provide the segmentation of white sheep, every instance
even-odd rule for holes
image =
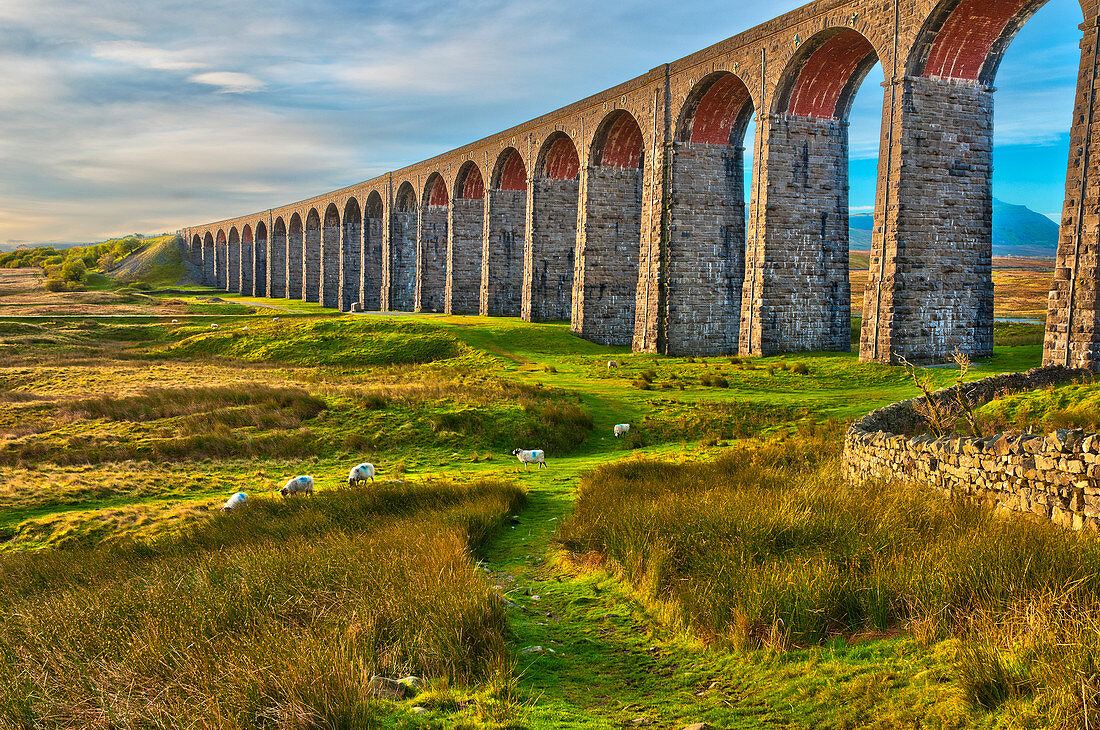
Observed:
[[[272,321],[279,321],[280,319],[280,317],[276,316],[272,318]]]
[[[369,463],[362,463],[351,469],[348,479],[349,486],[355,486],[361,483],[365,483],[368,479],[374,483],[375,467]]]
[[[614,436],[617,438],[622,436],[629,432],[631,426],[627,423],[621,423],[614,426]]]
[[[607,362],[607,369],[610,370],[614,368],[618,368],[620,364],[616,361],[612,360]]]
[[[218,329],[219,327],[219,325],[215,323],[213,323],[210,325],[210,329]]]
[[[177,319],[172,319],[171,322],[173,324],[175,324],[179,322],[179,320]]]
[[[525,466],[525,470],[529,469],[529,464],[538,464],[538,468],[546,468],[543,450],[524,450],[517,448],[512,452]]]
[[[291,478],[280,491],[280,494],[285,497],[303,492],[308,493],[311,497],[313,496],[314,480],[313,476],[304,475]]]
[[[248,327],[247,325],[242,328],[243,331],[248,331]]]
[[[237,492],[230,497],[223,506],[222,509],[228,512],[244,505],[247,500],[247,495],[242,492]]]

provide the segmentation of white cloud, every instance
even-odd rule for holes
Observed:
[[[135,41],[113,41],[96,44],[92,52],[93,57],[150,69],[172,71],[190,71],[205,68],[206,64],[192,59],[188,51],[173,51],[159,48]]]
[[[219,93],[249,93],[259,91],[265,87],[264,82],[247,73],[220,71],[216,72],[206,72],[189,77],[189,81],[196,83],[219,87]]]

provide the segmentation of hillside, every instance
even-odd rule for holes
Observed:
[[[1006,203],[995,198],[993,206],[993,256],[1052,258],[1056,255],[1059,226],[1046,217],[1024,206]],[[850,216],[850,250],[870,251],[873,220],[871,213]]]

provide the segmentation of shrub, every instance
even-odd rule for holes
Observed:
[[[790,368],[790,373],[797,375],[805,375],[809,373],[809,370],[805,363],[801,362],[795,362]]]

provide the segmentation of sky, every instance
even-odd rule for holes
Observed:
[[[583,98],[740,32],[801,4],[787,1],[736,3],[707,0],[592,2],[588,0],[455,0],[445,3],[416,0],[0,0],[0,244],[93,241],[131,232],[154,233],[265,209],[352,184],[463,145]],[[996,79],[994,195],[1060,218],[1082,15],[1076,0],[1049,0],[1012,43]],[[882,70],[874,69],[859,91],[851,118],[851,207],[854,212],[872,209],[882,97]]]

